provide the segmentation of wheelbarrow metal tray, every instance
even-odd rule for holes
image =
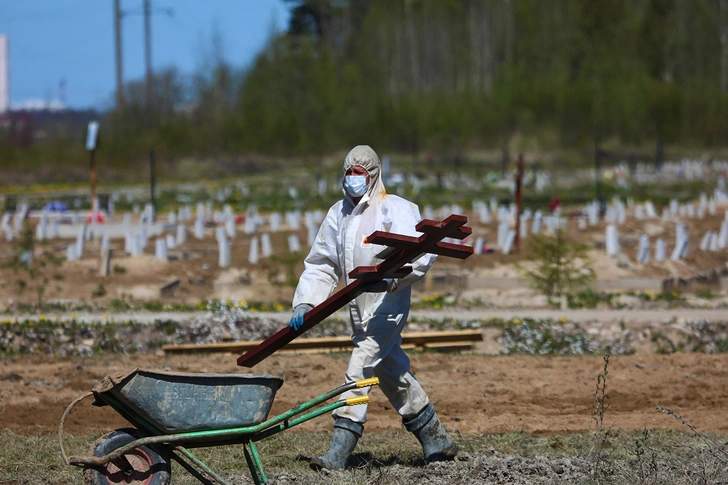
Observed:
[[[193,431],[225,429],[257,425],[266,420],[276,393],[283,382],[282,378],[265,375],[211,374],[177,373],[136,369],[130,372],[108,375],[94,387],[93,391],[102,402],[105,392],[116,398],[129,411],[138,415],[166,434]]]

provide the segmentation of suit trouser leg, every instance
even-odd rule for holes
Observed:
[[[346,373],[345,378],[347,382],[377,376],[380,380],[379,387],[399,414],[405,418],[410,418],[416,415],[430,402],[424,390],[409,370],[410,364],[409,358],[400,346],[401,337],[398,333],[380,338],[376,335],[366,335],[361,338],[354,337],[355,343]],[[332,413],[335,418],[347,418],[358,423],[365,423],[367,419],[367,405],[340,407]],[[367,395],[370,388],[352,390],[343,394],[342,398]],[[384,355],[383,350],[388,351]]]

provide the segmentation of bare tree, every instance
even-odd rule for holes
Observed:
[[[721,94],[728,94],[728,0],[719,0],[718,6],[719,8],[719,37],[721,49],[720,56],[720,90]]]

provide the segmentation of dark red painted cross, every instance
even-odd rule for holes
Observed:
[[[388,246],[376,256],[384,260],[376,266],[360,266],[349,272],[349,277],[356,280],[332,295],[305,315],[302,327],[297,331],[287,326],[238,358],[236,364],[247,367],[253,367],[306,331],[319,323],[362,293],[362,285],[388,278],[401,278],[412,272],[412,267],[407,265],[427,253],[464,259],[473,254],[473,248],[468,246],[444,242],[444,238],[464,239],[472,233],[471,228],[466,226],[467,216],[452,214],[441,222],[425,219],[417,224],[416,231],[424,233],[418,237],[408,236],[380,231],[376,231],[367,237],[365,243]]]

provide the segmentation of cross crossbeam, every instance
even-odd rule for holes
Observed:
[[[351,271],[348,276],[355,280],[345,287],[332,295],[305,315],[303,324],[298,331],[286,326],[254,348],[237,358],[237,364],[246,367],[253,367],[306,331],[319,323],[349,302],[363,293],[362,286],[368,283],[379,281],[386,278],[401,278],[412,272],[412,266],[406,266],[427,253],[462,259],[468,258],[474,252],[472,247],[443,242],[445,238],[463,239],[472,233],[471,228],[466,226],[467,216],[452,214],[441,222],[425,219],[419,222],[415,229],[423,234],[418,237],[408,236],[380,231],[376,231],[366,238],[366,243],[389,246],[376,256],[384,261],[375,266],[360,266]]]

